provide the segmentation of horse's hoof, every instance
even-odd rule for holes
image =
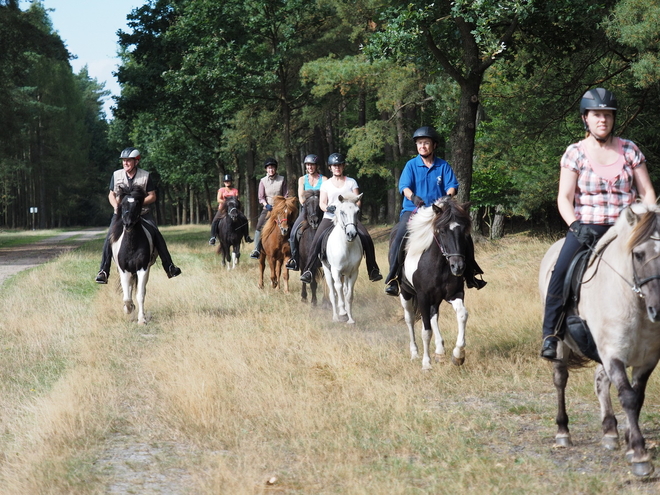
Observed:
[[[355,320],[352,320],[350,319],[345,323],[353,325],[356,323]]]
[[[573,446],[570,436],[566,436],[562,435],[563,436],[559,436],[555,437],[555,443],[553,447],[558,448],[567,448]]]
[[[336,321],[343,322],[347,322],[349,318],[348,319],[348,315],[344,314],[345,315],[339,315]]]
[[[640,477],[644,477],[649,476],[654,472],[654,467],[650,461],[646,461],[642,462],[636,462],[632,463],[631,468],[632,473],[636,476]]]
[[[446,361],[446,357],[444,354],[436,353],[434,355],[434,359],[436,363],[445,363]],[[417,357],[419,356],[414,356]]]
[[[628,450],[625,455],[625,458],[628,463],[632,463],[634,454],[634,451],[632,450]]]
[[[618,437],[610,436],[604,436],[601,441],[601,445],[606,449],[611,451],[616,450],[618,450],[620,446]]]
[[[453,354],[452,357],[452,363],[457,366],[460,366],[464,364],[465,359],[464,357],[456,358]]]

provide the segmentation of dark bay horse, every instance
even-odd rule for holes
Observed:
[[[241,243],[244,238],[246,242],[251,242],[249,235],[249,228],[248,221],[242,210],[241,204],[238,198],[231,196],[226,199],[223,205],[224,215],[219,221],[218,226],[218,235],[219,243],[216,252],[222,255],[222,264],[227,266],[228,270],[235,268],[239,264]]]
[[[271,284],[274,289],[278,287],[283,267],[291,255],[289,240],[289,230],[296,218],[298,211],[296,205],[297,201],[295,197],[286,198],[277,195],[274,199],[274,205],[262,230],[262,247],[259,260],[260,269],[259,288],[264,289],[264,273],[266,261],[270,264]],[[288,270],[284,270],[284,293],[289,293],[288,281],[289,277]]]
[[[299,244],[300,266],[306,266],[310,256],[312,256],[311,249],[316,232],[323,216],[323,212],[319,206],[320,198],[320,194],[319,190],[307,190],[305,193],[305,200],[302,206],[305,214],[305,219],[301,224],[299,230],[301,233]],[[312,296],[311,302],[312,306],[317,304],[317,277],[320,276],[321,270],[319,269],[309,284]],[[302,282],[301,299],[303,302],[307,302],[307,284]]]
[[[592,356],[600,361],[595,370],[595,389],[600,404],[604,447],[611,450],[619,447],[619,436],[610,394],[611,383],[615,386],[628,423],[625,435],[627,446],[626,457],[632,466],[632,472],[638,476],[647,476],[654,471],[639,424],[639,417],[644,402],[646,385],[660,358],[660,207],[637,203],[624,210],[617,221],[598,243],[582,280],[576,316],[587,322],[585,326],[579,325],[578,329],[588,330],[597,350]],[[582,335],[571,328],[558,347],[559,359],[555,361],[553,378],[558,397],[556,445],[563,448],[572,445],[565,402],[565,391],[570,369],[585,365],[589,361],[572,336]],[[562,240],[554,244],[544,256],[539,273],[539,285],[543,302],[552,270],[561,247]],[[630,381],[627,371],[628,367],[632,369]]]
[[[138,306],[138,324],[146,324],[144,305],[147,284],[149,277],[150,267],[155,261],[157,255],[151,235],[142,224],[141,212],[146,193],[142,187],[134,185],[130,188],[120,188],[118,196],[119,206],[118,214],[122,221],[114,222],[110,236],[113,257],[119,273],[121,286],[123,291],[124,312],[129,315],[135,308],[132,298],[133,291],[136,290],[136,298]]]
[[[456,314],[458,325],[458,332],[456,344],[452,354],[452,362],[457,365],[463,364],[465,357],[465,332],[468,314],[464,304],[464,280],[463,276],[468,239],[471,229],[471,222],[468,210],[469,204],[458,204],[452,197],[442,197],[430,207],[420,208],[416,214],[411,217],[408,226],[406,254],[403,266],[400,298],[410,336],[410,349],[412,359],[418,358],[418,348],[415,340],[414,325],[416,318],[421,315],[423,327],[422,333],[423,347],[422,370],[431,370],[430,348],[431,334],[435,337],[436,359],[443,359],[445,351],[438,325],[438,313],[440,304],[444,300],[451,304]]]

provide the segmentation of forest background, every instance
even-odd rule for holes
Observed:
[[[368,221],[394,223],[401,206],[396,184],[402,167],[415,153],[411,133],[421,125],[435,125],[443,139],[438,153],[452,164],[461,184],[460,199],[471,201],[479,229],[494,238],[522,223],[548,231],[563,228],[555,207],[559,160],[567,145],[580,139],[585,131],[577,113],[581,95],[591,87],[607,87],[619,98],[615,132],[636,142],[645,154],[656,190],[660,184],[660,143],[654,123],[660,107],[660,1],[654,0],[585,1],[561,0],[437,1],[347,0],[153,0],[127,14],[129,30],[118,33],[122,61],[117,73],[121,89],[111,116],[104,115],[102,99],[109,92],[84,69],[74,74],[69,63],[70,55],[40,1],[21,11],[16,0],[0,1],[0,228],[45,228],[108,224],[110,213],[106,195],[110,175],[119,165],[119,151],[130,144],[143,151],[141,166],[155,174],[158,190],[157,216],[161,224],[205,223],[213,216],[216,190],[224,173],[233,173],[250,219],[257,217],[256,189],[265,157],[274,156],[291,184],[303,173],[302,160],[307,153],[317,153],[323,161],[335,151],[347,155],[349,175],[356,177],[365,196],[364,213]]]

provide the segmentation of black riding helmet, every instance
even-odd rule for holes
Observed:
[[[615,95],[610,91],[603,88],[595,88],[587,91],[582,97],[580,104],[580,112],[586,132],[590,132],[584,118],[589,110],[609,110],[613,111],[614,121],[611,134],[604,139],[607,140],[613,134],[616,123],[616,116],[618,104]]]
[[[439,143],[439,136],[433,127],[429,126],[424,126],[417,129],[414,133],[412,137],[414,142],[419,138],[428,138],[432,140],[437,144]]]
[[[233,180],[232,175],[230,174],[225,174],[223,178],[223,182],[232,182]]]
[[[314,154],[308,154],[304,159],[304,164],[313,164],[318,165],[318,156]]]
[[[333,166],[331,165],[345,164],[345,160],[344,156],[340,153],[332,153],[328,158],[328,167]]]
[[[264,163],[264,168],[269,167],[267,166],[272,165],[276,167],[276,168],[278,167],[278,163],[276,159],[272,157],[270,157],[266,159]]]

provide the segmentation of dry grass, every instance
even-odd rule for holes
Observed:
[[[257,288],[257,264],[244,256],[236,272],[227,273],[206,243],[206,228],[189,227],[164,229],[176,262],[185,270],[181,277],[168,281],[158,265],[152,273],[145,305],[152,318],[145,328],[123,317],[120,296],[111,285],[98,287],[92,282],[101,244],[95,244],[16,277],[2,288],[0,311],[2,394],[0,398],[1,443],[0,484],[1,493],[367,493],[655,493],[656,478],[643,482],[630,476],[621,452],[605,453],[599,447],[598,411],[589,371],[573,374],[569,386],[569,412],[576,446],[566,451],[553,450],[555,398],[549,367],[538,358],[541,307],[536,287],[537,266],[548,244],[522,235],[477,245],[478,258],[487,275],[488,287],[468,293],[467,359],[463,367],[437,363],[428,374],[409,358],[408,339],[398,300],[383,295],[383,284],[371,284],[361,272],[355,299],[356,326],[331,323],[331,311],[301,304],[297,277],[292,273],[291,294]],[[660,434],[657,380],[652,378],[642,421],[653,453]],[[453,346],[456,332],[455,315],[449,306],[442,306],[440,321],[448,351]],[[377,243],[377,256],[386,270],[386,243]]]

